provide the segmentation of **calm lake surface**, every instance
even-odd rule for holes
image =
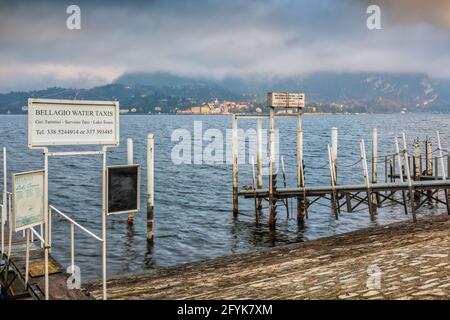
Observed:
[[[255,220],[253,200],[240,199],[240,216],[235,220],[232,216],[232,164],[174,164],[171,158],[172,148],[179,143],[170,139],[175,129],[187,129],[192,135],[192,152],[200,140],[194,140],[194,121],[201,121],[203,133],[210,128],[220,130],[225,137],[226,130],[231,128],[231,116],[193,116],[139,115],[121,117],[121,145],[109,153],[108,165],[126,164],[126,137],[134,138],[134,162],[142,165],[141,212],[135,215],[134,227],[127,227],[127,215],[108,216],[108,275],[122,274],[205,259],[328,236],[374,225],[390,223],[412,218],[404,215],[402,206],[390,206],[379,210],[376,222],[370,222],[368,209],[352,213],[342,212],[341,218],[336,222],[329,208],[322,205],[313,205],[310,209],[305,228],[299,228],[294,217],[287,219],[285,210],[279,205],[277,228],[271,232],[267,226],[267,211],[258,225]],[[379,156],[394,151],[394,136],[403,131],[407,133],[409,151],[412,151],[412,139],[417,136],[423,140],[430,135],[435,142],[435,131],[440,130],[444,150],[450,148],[450,116],[426,114],[390,114],[386,115],[307,115],[303,117],[304,140],[304,155],[307,185],[329,184],[329,168],[313,169],[326,163],[331,127],[339,129],[338,180],[340,184],[363,183],[361,164],[349,167],[359,159],[359,140],[364,137],[369,158],[371,127],[378,128]],[[51,158],[49,164],[49,181],[50,203],[58,208],[95,233],[101,236],[101,158],[94,156],[69,158]],[[0,116],[0,144],[8,149],[8,183],[11,184],[11,173],[43,169],[43,158],[41,152],[27,149],[27,116]],[[146,244],[146,135],[150,132],[155,134],[155,240],[153,246]],[[76,229],[76,264],[80,267],[82,279],[101,277],[101,244]],[[296,122],[294,118],[278,118],[275,125],[280,129],[280,152],[284,157],[289,186],[295,186]],[[65,266],[70,265],[70,248],[69,225],[66,221],[53,218],[53,255]],[[252,184],[251,164],[239,166],[239,186]],[[255,128],[255,120],[240,120],[239,128]],[[444,211],[442,204],[439,208],[418,211],[418,215],[439,213]],[[379,165],[379,180],[384,180],[384,163]],[[204,140],[203,149],[211,142]],[[278,185],[283,185],[279,178]]]

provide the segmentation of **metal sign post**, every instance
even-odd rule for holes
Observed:
[[[276,219],[275,204],[276,200],[273,195],[275,191],[273,186],[274,164],[274,156],[275,143],[274,139],[275,125],[274,119],[275,115],[275,108],[296,109],[297,113],[297,185],[298,188],[305,188],[305,180],[303,168],[303,141],[302,118],[302,109],[305,105],[305,93],[299,93],[275,92],[269,92],[267,98],[268,106],[270,110],[270,133],[269,148],[270,152],[269,173],[269,212],[270,216],[269,223],[271,225],[275,224]],[[298,197],[297,200],[297,220],[299,224],[303,224],[306,207],[305,199]]]
[[[1,214],[1,247],[2,257],[4,253],[4,226],[6,222],[7,200],[7,166],[6,149],[7,148],[3,147],[3,169],[4,177],[3,175],[4,181],[3,198],[3,202]]]
[[[28,145],[30,149],[42,149],[44,157],[44,242],[45,294],[45,299],[49,300],[49,287],[48,256],[50,247],[51,231],[49,227],[50,217],[48,198],[48,180],[49,176],[48,163],[49,157],[54,157],[96,155],[102,155],[102,262],[103,298],[107,299],[106,282],[106,177],[107,153],[109,147],[117,147],[119,143],[119,103],[115,101],[53,100],[48,99],[29,99],[28,108]],[[48,146],[58,146],[60,145],[103,145],[101,151],[53,152],[49,152]]]

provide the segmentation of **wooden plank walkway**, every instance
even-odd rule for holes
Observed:
[[[302,197],[303,195],[310,196],[321,196],[332,193],[333,191],[341,193],[348,192],[346,193],[362,192],[366,192],[367,188],[364,184],[359,184],[357,185],[337,185],[333,188],[332,186],[314,186],[302,188],[278,188],[274,193],[278,199],[279,198]],[[440,180],[412,181],[412,190],[419,190],[450,189],[450,180]],[[393,182],[391,183],[378,183],[370,185],[371,192],[396,191],[404,190],[408,191],[409,187],[407,182]],[[249,190],[242,190],[237,194],[246,198],[251,198],[255,196],[260,197],[269,197],[269,191],[266,187],[265,189]]]
[[[211,260],[131,275],[113,277],[108,280],[108,299],[383,299],[450,299],[450,216],[441,216],[421,218],[417,223],[405,222],[362,230],[331,237],[244,254],[223,257]],[[95,299],[102,299],[102,288],[101,281],[91,281],[83,285],[85,292]],[[375,269],[381,271],[380,286],[367,287],[368,276]]]
[[[83,300],[88,298],[81,290],[69,290],[67,287],[67,280],[69,276],[61,265],[49,254],[49,265],[55,266],[58,272],[49,274],[49,298],[60,300]],[[13,273],[17,274],[16,283],[13,287],[12,295],[16,295],[14,288],[23,289],[20,291],[25,291],[25,277],[26,241],[21,232],[17,233],[13,233],[11,246],[10,269],[8,276],[9,280],[13,277]],[[45,290],[44,274],[33,277],[29,275],[29,285],[26,291],[29,294],[25,295],[22,293],[14,299],[36,299],[43,300]],[[30,266],[37,265],[41,265],[43,274],[44,256],[44,250],[40,247],[38,239],[34,242],[30,243],[29,248],[30,253],[29,260]],[[6,227],[5,242],[5,254],[8,254],[8,246],[9,232]],[[4,256],[5,261],[8,261],[8,257]],[[1,275],[3,280],[4,274]]]

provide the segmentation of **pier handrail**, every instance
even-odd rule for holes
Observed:
[[[103,240],[92,232],[87,229],[68,216],[52,205],[50,205],[49,208],[53,211],[54,211],[72,224],[76,226],[92,237],[101,242],[103,242]]]
[[[45,241],[41,235],[32,227],[30,229],[34,235],[38,238],[39,241],[40,239],[42,246],[45,242]]]
[[[65,219],[70,223],[70,242],[71,251],[70,249],[71,259],[71,270],[73,276],[75,272],[75,235],[74,237],[75,229],[75,225],[87,234],[97,240],[103,243],[103,239],[102,239],[89,230],[78,223],[53,205],[49,205],[49,247],[52,248],[52,221],[51,217],[53,212],[54,212]]]

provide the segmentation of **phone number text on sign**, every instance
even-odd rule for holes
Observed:
[[[53,100],[47,99],[29,99],[28,110],[28,143],[29,147],[56,145],[90,145],[94,144],[109,145],[117,145],[119,142],[119,103],[115,101]]]

